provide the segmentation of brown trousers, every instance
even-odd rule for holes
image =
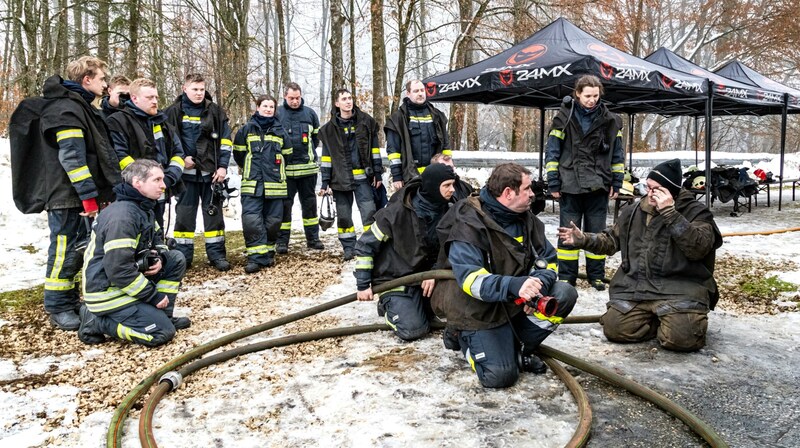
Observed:
[[[666,349],[687,352],[698,350],[704,346],[708,322],[707,315],[708,309],[696,309],[677,306],[673,301],[660,300],[639,302],[615,301],[609,302],[607,312],[601,317],[600,322],[603,327],[604,333],[608,340],[614,342],[629,343],[646,341],[657,337],[661,346]]]

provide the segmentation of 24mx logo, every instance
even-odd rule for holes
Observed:
[[[467,89],[481,86],[481,83],[479,81],[479,76],[475,77],[453,82],[439,85],[439,93],[442,94],[452,91],[458,91],[465,88]]]
[[[621,79],[626,79],[642,81],[650,81],[650,72],[646,70],[639,70],[627,68],[620,68],[615,75],[616,78]]]
[[[541,79],[546,77],[555,78],[565,75],[572,76],[572,74],[568,69],[571,64],[567,64],[562,66],[556,66],[549,69],[543,68],[535,68],[528,70],[520,70],[516,71],[517,81],[522,82],[532,79],[535,80]]]

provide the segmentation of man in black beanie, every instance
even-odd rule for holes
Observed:
[[[563,242],[595,252],[610,255],[621,250],[622,264],[611,280],[607,310],[600,320],[608,340],[615,342],[642,342],[656,337],[663,348],[678,351],[696,351],[704,346],[708,322],[707,314],[715,305],[719,295],[714,277],[715,252],[722,244],[722,237],[711,212],[688,191],[680,188],[681,174],[680,160],[674,159],[657,165],[647,176],[647,199],[625,207],[620,212],[619,218],[613,226],[599,233],[583,233],[574,225],[558,228],[559,237]]]
[[[451,167],[441,164],[432,164],[418,178],[414,178],[393,195],[388,206],[378,211],[374,216],[375,220],[370,229],[361,236],[356,244],[356,265],[354,274],[357,281],[358,301],[370,301],[374,298],[372,287],[400,277],[433,269],[439,250],[439,242],[436,231],[437,224],[449,207],[449,203],[454,191],[455,174]],[[409,341],[420,338],[430,331],[429,320],[433,315],[428,298],[432,295],[435,284],[435,280],[425,280],[421,284],[397,288],[379,295],[378,314],[385,317],[386,322],[401,339]]]

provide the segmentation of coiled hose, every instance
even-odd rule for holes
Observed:
[[[107,447],[121,446],[122,427],[125,419],[134,402],[146,392],[159,376],[166,374],[145,405],[140,418],[139,433],[142,446],[150,448],[157,447],[152,428],[153,413],[157,405],[165,395],[179,386],[180,379],[200,369],[244,354],[277,347],[326,338],[352,335],[389,329],[388,325],[373,325],[333,329],[276,338],[218,353],[186,365],[175,374],[171,370],[227,343],[349,303],[355,300],[355,293],[342,298],[273,320],[223,337],[197,347],[171,360],[145,379],[123,399],[112,419],[107,436]],[[565,384],[575,398],[579,408],[579,423],[567,447],[583,447],[589,438],[591,426],[591,411],[586,394],[574,378],[553,359],[557,359],[601,378],[651,402],[683,421],[713,447],[727,447],[724,441],[704,422],[687,410],[648,388],[600,367],[546,346],[539,346],[539,352],[544,360]],[[452,272],[440,270],[415,274],[388,282],[374,289],[375,294],[403,285],[417,283],[425,279],[453,279]],[[567,318],[564,323],[590,323],[598,321],[599,316],[582,316],[575,318]]]

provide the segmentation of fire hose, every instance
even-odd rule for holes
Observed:
[[[159,384],[144,405],[139,422],[140,446],[152,448],[157,446],[152,429],[152,420],[155,409],[162,398],[179,387],[185,377],[202,368],[245,354],[272,348],[327,338],[353,335],[391,329],[386,325],[372,325],[332,329],[281,337],[231,349],[191,362],[204,354],[240,339],[355,301],[355,293],[344,297],[249,328],[227,335],[199,346],[169,361],[139,383],[122,401],[114,413],[107,434],[107,447],[122,447],[123,424],[135,402],[158,380]],[[651,402],[682,421],[713,447],[728,447],[710,426],[684,408],[652,390],[598,366],[543,345],[537,349],[543,360],[564,383],[576,400],[579,411],[579,423],[567,447],[583,447],[588,440],[591,427],[591,411],[586,394],[577,382],[556,360],[564,362],[592,374]],[[452,271],[438,270],[415,274],[397,279],[373,288],[376,294],[399,286],[418,283],[425,279],[454,279]],[[598,322],[599,316],[578,316],[565,318],[564,323],[570,324]]]

